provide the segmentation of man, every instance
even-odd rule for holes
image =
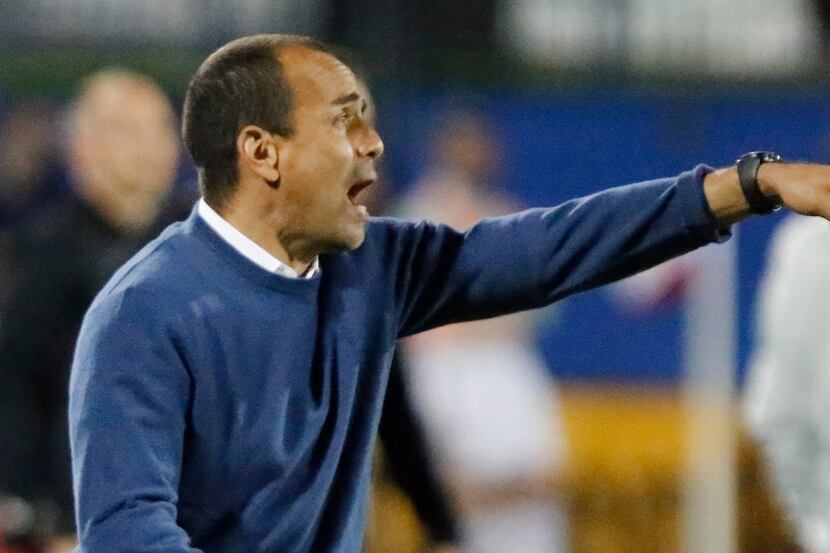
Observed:
[[[61,196],[56,182],[58,142],[57,137],[46,131],[52,124],[57,114],[53,106],[41,100],[23,100],[8,107],[0,123],[0,233],[7,231],[35,213],[38,209],[55,201]]]
[[[36,100],[25,100],[11,104],[0,119],[0,313],[9,291],[8,287],[12,272],[11,239],[12,229],[22,224],[41,209],[59,199],[61,195],[57,181],[56,159],[57,141],[54,134],[47,131],[57,116],[52,105]]]
[[[607,191],[550,209],[529,210],[511,217],[490,219],[463,234],[444,226],[370,218],[357,196],[372,183],[384,143],[364,116],[365,104],[352,71],[321,46],[305,38],[262,35],[232,41],[208,57],[192,78],[185,101],[183,135],[198,169],[203,197],[188,220],[170,227],[117,272],[95,300],[85,318],[75,354],[70,392],[70,423],[80,551],[207,552],[358,552],[361,548],[372,449],[395,340],[442,324],[493,316],[544,305],[566,295],[619,278],[683,252],[728,237],[728,225],[750,214],[735,168],[712,171],[702,166],[679,176]],[[747,186],[756,210],[777,198],[798,211],[830,216],[830,167],[765,163]]]
[[[57,531],[52,550],[60,551],[74,532],[70,467],[66,417],[68,380],[73,348],[84,312],[112,273],[145,243],[175,176],[179,151],[174,112],[170,103],[156,85],[140,75],[118,71],[104,71],[87,79],[69,113],[68,138],[68,167],[76,198],[46,210],[14,232],[16,262],[10,293],[0,328],[0,495],[22,498],[38,512],[40,531]]]

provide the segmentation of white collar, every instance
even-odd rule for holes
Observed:
[[[220,215],[201,198],[198,203],[197,208],[198,215],[224,240],[242,255],[266,271],[292,278],[312,278],[319,270],[319,257],[316,257],[305,273],[300,277],[294,269],[282,262],[242,233]]]

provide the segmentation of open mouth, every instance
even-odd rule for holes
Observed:
[[[367,188],[375,182],[376,178],[371,178],[369,179],[361,180],[350,187],[347,195],[350,202],[354,205],[358,205],[356,201],[358,196],[363,190]]]

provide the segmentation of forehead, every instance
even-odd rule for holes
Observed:
[[[105,122],[124,124],[145,125],[172,118],[172,107],[161,91],[147,83],[135,80],[115,78],[111,79],[103,79],[93,84],[83,97],[79,100],[75,117],[79,123],[93,125]],[[125,104],[130,109],[124,109]]]
[[[328,107],[335,100],[358,90],[357,82],[352,70],[332,55],[305,47],[291,47],[280,53],[280,60],[283,66],[286,78],[294,93],[295,108],[310,107]]]

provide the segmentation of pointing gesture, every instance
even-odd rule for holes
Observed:
[[[720,224],[727,226],[754,213],[767,213],[775,206],[784,206],[797,213],[830,219],[830,166],[814,164],[783,163],[768,159],[756,164],[750,163],[748,168],[743,166],[743,177],[739,173],[738,166],[715,170],[704,179],[704,191],[710,207]],[[739,160],[739,165],[745,164],[746,155]]]

